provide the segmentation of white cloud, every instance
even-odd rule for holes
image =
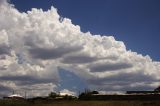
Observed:
[[[76,93],[72,91],[69,91],[68,89],[64,89],[60,91],[60,95],[65,96],[65,95],[74,96],[76,95]]]
[[[45,90],[39,94],[36,93],[36,95],[42,95],[49,92],[53,90],[52,87],[55,88],[58,83],[59,79],[58,73],[58,69],[61,68],[74,72],[77,76],[81,77],[85,80],[89,87],[103,91],[108,90],[118,91],[130,89],[151,89],[158,85],[157,83],[160,81],[160,62],[151,61],[153,60],[148,56],[143,56],[134,52],[126,50],[126,47],[122,41],[116,41],[113,36],[107,36],[93,35],[89,32],[85,33],[80,31],[80,26],[72,24],[71,20],[67,18],[61,18],[54,7],[47,11],[42,11],[44,10],[34,8],[26,13],[22,13],[20,12],[12,6],[3,1],[0,4],[0,71],[0,86],[1,91],[6,90],[3,88],[14,89],[28,89],[41,88]],[[48,89],[44,88],[46,84]]]

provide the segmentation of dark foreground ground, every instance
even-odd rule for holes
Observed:
[[[160,101],[77,101],[79,100],[73,101],[57,101],[47,102],[37,101],[33,102],[23,101],[7,101],[1,100],[0,102],[0,106],[160,106]]]

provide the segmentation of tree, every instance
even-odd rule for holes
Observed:
[[[100,92],[96,91],[85,90],[85,92],[83,92],[79,95],[79,99],[82,100],[90,100],[94,95],[95,94],[100,94],[98,93]]]
[[[49,97],[54,98],[58,96],[58,94],[54,92],[51,92],[49,95]]]
[[[160,93],[160,86],[158,87],[153,91],[159,91]]]
[[[93,91],[90,93],[95,94],[99,94],[99,92],[97,91]]]

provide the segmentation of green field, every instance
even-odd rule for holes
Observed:
[[[40,101],[31,102],[21,101],[0,101],[0,106],[160,106],[160,101],[58,101],[46,102],[42,101],[44,102]]]

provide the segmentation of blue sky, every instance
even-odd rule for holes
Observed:
[[[73,23],[81,26],[81,30],[84,32],[90,31],[93,34],[109,35],[113,35],[116,39],[124,42],[127,48],[144,55],[150,55],[153,60],[160,60],[160,55],[159,57],[160,52],[159,48],[160,42],[160,29],[159,31],[160,25],[160,1],[158,0],[38,0],[11,0],[11,4],[12,2],[19,11],[23,12],[29,10],[31,10],[31,8],[41,8],[44,10],[48,10],[52,5],[58,9],[58,13],[63,17],[66,17],[71,19]]]

